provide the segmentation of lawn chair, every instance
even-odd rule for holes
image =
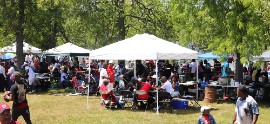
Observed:
[[[159,102],[158,100],[159,104],[159,109],[158,107],[159,110],[163,108],[168,107],[171,111],[172,113],[172,109],[173,110],[171,106],[171,102],[172,98],[170,93],[166,92],[158,92],[158,94],[159,100],[158,98]]]
[[[139,109],[138,108],[143,106],[144,104],[145,108],[146,111],[147,107],[148,102],[147,101],[149,100],[145,99],[147,100],[138,99],[138,95],[145,95],[146,93],[146,91],[142,90],[137,90],[136,93],[136,99],[134,101],[134,105],[135,109]]]
[[[103,90],[99,90],[99,92],[101,96],[101,100],[103,105],[106,105],[104,106],[108,109],[109,108],[110,109],[115,108],[115,104],[116,103],[112,102],[112,97],[109,98],[109,100],[106,100],[102,98],[102,95],[105,94],[106,94]]]
[[[122,90],[121,89],[120,94],[122,98],[121,100],[128,106],[129,104],[131,108],[133,106],[134,96],[132,92],[128,90]]]

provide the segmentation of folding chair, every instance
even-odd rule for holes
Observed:
[[[103,99],[102,96],[102,95],[106,94],[103,90],[99,90],[100,95],[101,93],[101,98],[103,105],[105,105],[106,108],[111,108],[109,109],[115,108],[115,104],[116,103],[112,102],[112,98],[111,96],[109,100],[107,100]]]
[[[171,106],[171,102],[172,98],[170,93],[166,92],[158,92],[158,96],[159,100],[158,102],[161,103],[158,105],[160,105],[158,109],[160,110],[161,109],[166,107],[164,106],[168,106],[172,113],[172,111],[173,111]]]
[[[136,100],[134,100],[134,106],[137,110],[139,106],[142,107],[142,105],[145,105],[145,111],[147,108],[148,101],[147,103],[148,100],[146,99],[147,100],[138,99],[138,95],[145,95],[146,93],[146,91],[142,90],[137,90],[136,93]],[[140,105],[138,104],[141,103]]]
[[[134,96],[132,92],[128,90],[122,90],[121,89],[120,94],[122,98],[121,100],[127,105],[131,104],[129,105],[132,107],[133,106]]]

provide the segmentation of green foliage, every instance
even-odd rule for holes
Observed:
[[[192,42],[196,44],[201,48],[209,51],[213,51],[219,55],[228,54],[239,52],[243,58],[242,62],[246,61],[252,56],[261,54],[264,51],[263,46],[270,44],[269,37],[269,8],[270,4],[265,1],[240,0],[227,1],[212,0],[171,0],[170,7],[171,5],[171,18],[174,23],[176,31],[180,32],[178,35],[178,39],[185,44]]]

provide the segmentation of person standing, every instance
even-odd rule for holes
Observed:
[[[210,110],[211,108],[207,106],[202,106],[201,109],[202,115],[200,115],[198,120],[198,124],[216,124],[214,117],[210,114]]]
[[[4,86],[6,81],[6,77],[5,68],[3,66],[3,62],[1,62],[0,65],[0,92],[4,92]]]
[[[113,89],[114,83],[114,75],[115,77],[114,67],[113,60],[111,60],[110,59],[109,64],[107,68],[107,73],[110,79],[109,78],[110,82],[108,85],[108,89],[110,90]]]
[[[104,80],[109,79],[111,78],[109,78],[106,68],[107,70],[107,64],[103,64],[103,68],[100,69],[100,76],[99,83],[99,87],[103,84]]]
[[[227,57],[226,61],[223,63],[222,70],[222,77],[220,77],[219,82],[220,85],[228,85],[230,79],[231,69],[229,67],[229,63],[232,63],[233,59],[234,60],[232,56],[228,56],[230,57]]]
[[[8,68],[8,72],[6,76],[7,76],[7,82],[6,80],[7,84],[6,83],[7,87],[6,85],[8,91],[9,91],[12,84],[12,81],[10,79],[11,75],[15,72],[16,68],[15,70],[16,67],[15,67],[13,62],[11,62],[11,65],[9,69]]]
[[[240,86],[237,90],[237,96],[239,97],[236,102],[236,105],[234,114],[233,119],[233,123],[242,124],[256,124],[257,120],[258,120],[259,112],[258,106],[256,101],[252,97],[248,95],[248,91],[246,87],[242,86]]]
[[[29,90],[31,91],[29,92],[30,94],[35,92],[35,90],[33,89],[35,78],[35,74],[32,68],[26,63],[24,64],[24,68],[26,72],[25,72],[28,76]]]
[[[212,59],[214,60],[214,70],[215,72],[213,73],[220,74],[222,69],[220,68],[222,67],[220,62],[216,59]]]
[[[196,59],[192,59],[192,63],[191,61],[189,68],[190,66],[191,71],[190,72],[190,76],[193,80],[196,75],[197,64],[195,60]]]
[[[204,74],[205,80],[205,82],[206,80],[208,83],[211,78],[211,66],[206,59],[204,60],[205,68]]]
[[[15,82],[11,87],[10,91],[6,91],[4,95],[4,97],[5,101],[10,102],[8,101],[13,101],[12,110],[12,119],[13,121],[17,121],[18,117],[22,115],[24,119],[27,124],[32,124],[31,120],[30,119],[30,113],[28,103],[26,97],[26,87],[25,83],[21,79],[21,74],[19,72],[15,72],[14,74],[15,78]]]

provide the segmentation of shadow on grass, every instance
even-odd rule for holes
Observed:
[[[260,100],[261,101],[256,100],[257,103],[259,107],[264,108],[270,108],[270,101],[266,101]],[[233,100],[217,100],[217,104],[234,104],[235,105],[236,104],[236,100],[231,101]]]
[[[258,104],[259,107],[264,108],[270,108],[270,102],[268,101],[259,101]]]
[[[198,113],[200,112],[200,108],[190,107],[187,109],[171,109],[171,108],[167,106],[167,107],[160,109],[159,112],[160,113],[176,114],[178,115],[187,114],[191,114]],[[151,108],[146,110],[144,109],[131,109],[131,107],[125,107],[124,111],[125,109],[125,111],[138,112],[138,111],[142,112],[146,111],[147,112],[151,112],[156,113],[156,109]],[[216,108],[214,111],[217,110]]]
[[[30,95],[67,95],[75,91],[72,89],[64,89],[56,88],[54,89],[48,89],[48,91],[42,91],[36,92]]]

